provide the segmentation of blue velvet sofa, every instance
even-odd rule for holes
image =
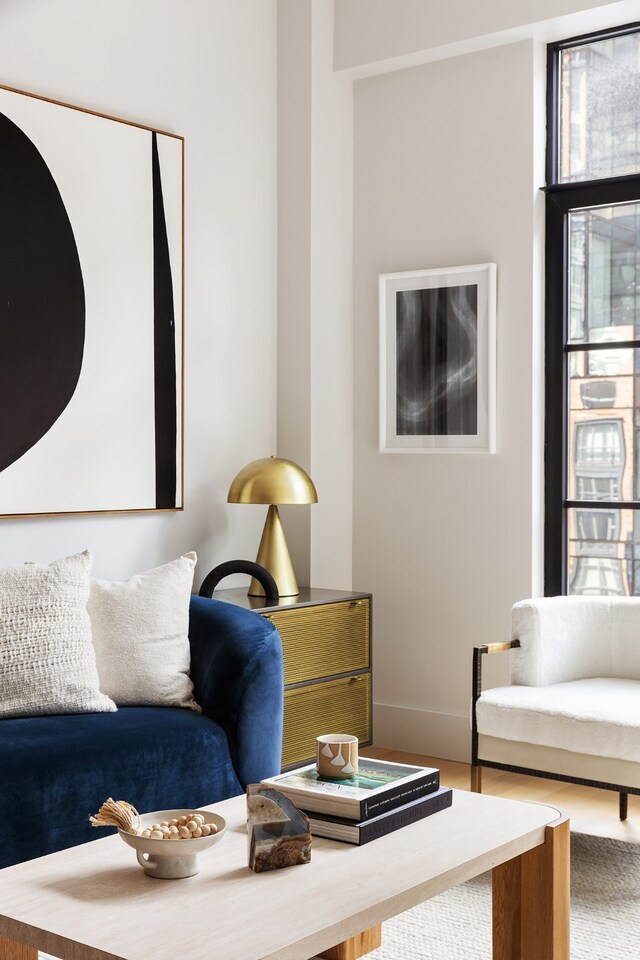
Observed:
[[[283,665],[281,640],[274,625],[257,614],[220,601],[192,596],[190,607],[191,674],[196,699],[203,709],[202,715],[187,709],[156,707],[120,707],[116,713],[51,716],[0,720],[0,868],[107,835],[105,830],[92,828],[88,821],[107,797],[129,800],[140,812],[181,807],[192,809],[243,793],[247,784],[280,772],[283,712]]]

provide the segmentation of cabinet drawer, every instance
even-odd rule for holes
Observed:
[[[266,615],[278,629],[283,643],[285,669],[285,684],[297,683],[332,675],[369,668],[370,612],[370,599],[355,600],[274,611]]]
[[[357,736],[362,744],[369,742],[371,737],[371,678],[369,673],[355,677],[343,678],[284,691],[284,706],[283,767],[315,759],[315,738],[324,733],[345,733]]]

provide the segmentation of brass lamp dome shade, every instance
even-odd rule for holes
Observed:
[[[305,471],[293,461],[273,456],[252,461],[240,470],[232,482],[228,493],[228,502],[234,503],[275,504],[306,504],[315,503],[318,499],[316,489],[311,479]]]
[[[297,596],[299,592],[277,506],[279,504],[308,504],[318,502],[317,491],[311,479],[305,471],[294,462],[283,458],[269,457],[253,461],[241,469],[232,482],[228,494],[228,503],[249,503],[270,505],[257,555],[256,562],[267,569],[275,579],[280,597]],[[248,591],[250,596],[264,596],[264,588],[253,578]]]

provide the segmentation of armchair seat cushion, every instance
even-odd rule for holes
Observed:
[[[476,704],[478,734],[497,738],[559,748],[579,753],[640,762],[640,680],[609,678],[592,678],[552,684],[547,686],[526,686],[514,685],[485,690]]]
[[[0,847],[0,867],[104,836],[106,831],[92,828],[88,821],[108,796],[129,801],[141,812],[161,809],[207,805],[243,792],[232,763],[227,735],[219,724],[209,717],[185,709],[165,707],[122,707],[117,712],[2,720],[0,743],[0,819],[3,841]]]

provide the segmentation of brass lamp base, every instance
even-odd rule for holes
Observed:
[[[258,564],[266,568],[276,581],[278,592],[281,597],[290,597],[299,595],[299,590],[293,569],[277,505],[270,505],[268,511],[256,560]],[[261,584],[252,577],[248,592],[248,596],[264,597],[265,593]]]

